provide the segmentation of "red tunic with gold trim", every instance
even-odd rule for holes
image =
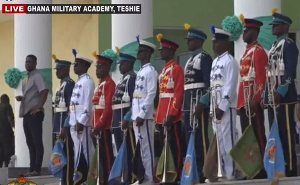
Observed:
[[[101,80],[100,81],[98,86],[95,90],[94,96],[93,99],[94,110],[93,119],[93,123],[94,127],[97,127],[101,129],[109,129],[111,128],[112,120],[112,102],[113,96],[115,92],[115,87],[116,87],[115,83],[111,78],[110,76],[109,76]]]
[[[250,89],[251,95],[250,93],[250,98],[259,103],[261,102],[261,98],[263,90],[264,90],[266,79],[266,67],[268,63],[268,58],[267,54],[262,46],[261,46],[257,41],[249,45],[247,45],[246,50],[241,59],[240,64],[240,80],[238,98],[237,109],[239,109],[245,106],[245,94],[244,90],[245,88],[247,92],[248,91],[249,87],[255,87]]]
[[[163,124],[166,117],[169,115],[175,116],[175,122],[181,120],[182,116],[182,105],[184,93],[184,74],[183,70],[179,64],[173,59],[166,64],[161,73],[159,77],[159,104],[157,109],[155,118],[155,122],[159,124]]]

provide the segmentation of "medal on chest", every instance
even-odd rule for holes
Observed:
[[[99,98],[99,102],[98,102],[100,106],[105,106],[105,95],[104,94],[105,90],[104,92],[105,88],[105,81],[101,83],[100,84],[98,90],[99,92],[100,90],[101,94]]]
[[[279,43],[271,48],[269,55],[270,60],[272,61],[272,65],[276,64],[275,65],[277,66],[278,70],[284,72],[285,68],[285,66],[283,60],[283,52],[284,44],[285,40],[283,38]]]
[[[174,88],[174,82],[172,77],[170,78],[169,79],[167,83],[167,88],[170,89]]]
[[[173,89],[174,87],[173,72],[173,66],[172,66],[168,68],[164,71],[162,76],[170,76],[168,79],[168,81],[166,87],[168,89]],[[168,73],[170,74],[167,74]]]
[[[241,62],[242,68],[244,65],[244,67],[249,69],[247,73],[247,75],[246,75],[248,80],[253,79],[257,78],[256,77],[256,75],[254,63],[254,56],[256,48],[256,46],[253,47],[247,51],[247,52],[243,58],[242,56],[242,64]]]
[[[130,102],[130,97],[128,93],[128,92],[125,91],[123,96],[122,97],[122,101],[125,102]]]
[[[128,91],[128,84],[130,76],[129,74],[128,76],[126,76],[124,80],[126,80],[126,84],[124,93],[122,97],[122,101],[125,102],[130,102],[130,97]]]
[[[64,91],[66,83],[67,82],[63,82],[61,86],[57,92],[58,94],[59,92],[59,101],[57,107],[61,108],[65,108],[66,106],[66,104],[64,98]]]

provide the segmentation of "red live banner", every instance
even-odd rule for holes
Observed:
[[[5,14],[26,14],[27,10],[27,5],[25,4],[2,4],[2,13]]]

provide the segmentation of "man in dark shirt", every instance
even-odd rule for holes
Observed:
[[[44,77],[36,70],[37,60],[36,56],[32,55],[27,55],[25,63],[25,67],[28,72],[28,77],[23,81],[22,88],[23,96],[15,96],[16,100],[21,102],[19,113],[19,115],[23,120],[23,127],[29,151],[30,157],[30,167],[29,172],[25,176],[39,176],[40,174],[43,159],[44,151],[43,143],[42,138],[42,124],[44,117],[44,109],[43,107],[47,99],[48,91],[45,81]]]

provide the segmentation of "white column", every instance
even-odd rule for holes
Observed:
[[[127,44],[131,42],[136,41],[136,36],[139,35],[141,40],[142,39],[153,37],[153,0],[112,0],[111,4],[141,4],[141,14],[112,14],[112,48],[113,50],[116,46],[120,48]],[[121,76],[119,72],[118,68],[113,72],[112,76],[115,81],[119,80]]]
[[[18,14],[14,16],[14,51],[15,67],[19,68],[21,71],[25,71],[25,59],[27,55],[32,54],[37,57],[37,69],[51,69],[52,35],[52,14],[42,15],[28,15]],[[29,153],[23,129],[23,119],[19,118],[19,109],[20,103],[15,101],[15,115],[16,119],[15,142],[15,153],[17,157],[16,167],[29,167],[30,162],[29,157]],[[44,106],[45,110],[45,116],[43,124],[43,136],[44,150],[43,167],[47,167],[49,161],[52,148],[52,102],[50,93],[49,92],[47,101]],[[19,0],[15,3],[22,4],[51,4],[52,0]],[[20,95],[20,87],[15,91],[15,95]]]
[[[263,16],[271,16],[273,7],[274,8],[278,8],[278,12],[281,12],[281,0],[262,0],[264,1],[258,0],[246,0],[248,1],[242,0],[234,0],[234,15],[238,16],[238,18],[240,14],[243,14],[245,18],[253,18]],[[242,35],[235,43],[234,47],[235,49],[235,58],[238,62],[246,49],[246,44],[242,41]],[[266,133],[268,136],[269,130],[269,125],[267,113],[265,110],[265,125]],[[238,116],[237,118],[237,124],[239,132],[239,135],[241,135],[240,128],[240,120]]]

